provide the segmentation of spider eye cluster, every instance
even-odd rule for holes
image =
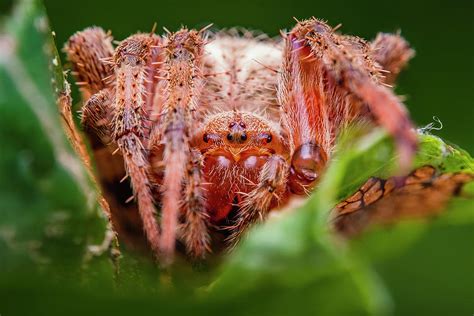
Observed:
[[[226,137],[229,142],[238,142],[238,143],[246,141],[248,137],[247,136],[246,132],[241,132],[243,133],[228,133]]]
[[[247,127],[245,123],[239,120],[240,121],[234,121],[230,123],[229,122],[228,128],[229,126],[229,131],[226,136],[227,140],[232,143],[241,143],[245,142],[248,138],[248,133],[247,135],[246,127]]]
[[[229,128],[233,128],[237,126],[239,126],[239,127],[244,129],[246,128],[246,124],[245,123],[241,121],[242,122],[236,123],[238,122],[232,122],[229,124]]]

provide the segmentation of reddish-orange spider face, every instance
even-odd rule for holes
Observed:
[[[243,198],[259,181],[258,177],[262,168],[270,156],[277,154],[289,160],[289,150],[288,145],[282,137],[278,126],[264,118],[253,113],[236,111],[228,111],[209,117],[204,126],[192,141],[193,147],[199,149],[204,158],[204,165],[203,172],[206,179],[206,189],[210,192],[218,192],[218,194],[209,195],[208,205],[213,206],[210,212],[211,220],[215,222],[224,219],[232,208],[233,204],[240,202]]]

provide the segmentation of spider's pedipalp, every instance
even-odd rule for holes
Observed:
[[[231,245],[235,245],[239,240],[244,232],[253,224],[266,218],[268,212],[273,204],[278,204],[286,192],[286,187],[289,170],[288,161],[276,154],[269,157],[260,172],[258,183],[253,190],[248,193],[242,203],[240,203],[240,210],[236,222],[231,228],[232,232],[228,239]]]
[[[184,222],[182,232],[182,238],[186,247],[187,253],[193,258],[203,258],[210,250],[210,238],[208,228],[209,216],[206,210],[206,201],[204,192],[203,171],[202,173],[203,163],[203,158],[199,150],[193,149],[191,153],[191,158],[188,167],[188,176],[185,181],[184,198],[183,202],[184,210]]]

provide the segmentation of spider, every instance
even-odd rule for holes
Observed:
[[[64,47],[84,100],[81,121],[95,151],[100,178],[106,179],[110,173],[113,181],[101,181],[112,208],[112,220],[118,221],[122,201],[114,202],[109,192],[117,189],[117,179],[129,180],[146,237],[154,255],[165,265],[172,263],[178,240],[191,258],[203,258],[212,250],[210,230],[225,230],[227,245],[234,245],[253,223],[263,220],[271,210],[286,204],[292,196],[309,194],[316,185],[333,153],[336,136],[346,126],[357,121],[370,121],[382,126],[394,137],[402,167],[407,167],[416,148],[416,135],[404,106],[390,86],[415,52],[399,34],[379,34],[372,43],[353,36],[342,35],[323,21],[312,18],[298,22],[290,32],[282,32],[279,39],[232,30],[211,33],[207,28],[199,30],[182,29],[159,36],[155,32],[135,34],[118,43],[113,42],[110,34],[97,27],[88,28],[73,35]]]

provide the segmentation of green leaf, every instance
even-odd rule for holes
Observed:
[[[4,20],[0,30],[0,141],[2,148],[0,159],[0,269],[2,276],[0,283],[14,281],[17,276],[16,271],[22,267],[29,267],[24,274],[47,270],[55,272],[55,278],[65,274],[70,277],[85,269],[89,246],[101,243],[106,231],[107,222],[96,202],[96,192],[80,160],[72,149],[61,127],[60,115],[57,105],[57,98],[68,95],[68,85],[64,77],[61,64],[43,8],[39,1],[19,1],[10,17]],[[107,258],[94,261],[94,269],[112,270]]]
[[[440,216],[434,218],[405,220],[390,227],[375,227],[349,243],[352,250],[369,262],[373,263],[373,267],[390,291],[394,302],[394,311],[396,315],[417,314],[444,315],[449,314],[470,314],[474,305],[474,275],[472,271],[474,264],[474,254],[472,247],[474,240],[474,181],[464,187],[463,194],[453,198]],[[432,165],[442,172],[474,172],[474,161],[467,152],[445,143],[438,137],[426,134],[419,135],[420,148],[415,161],[415,166]]]

